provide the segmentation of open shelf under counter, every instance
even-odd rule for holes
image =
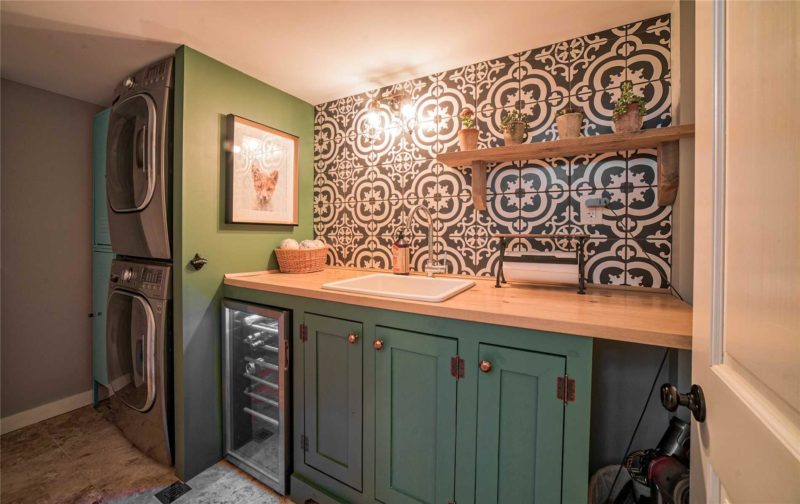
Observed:
[[[480,210],[486,210],[486,184],[488,164],[501,162],[539,159],[651,148],[657,148],[658,169],[659,205],[668,205],[674,202],[678,188],[679,158],[678,141],[682,138],[694,136],[694,124],[681,125],[643,130],[635,132],[606,134],[569,139],[549,141],[439,154],[437,160],[446,165],[456,168],[472,166],[472,188],[475,207]]]

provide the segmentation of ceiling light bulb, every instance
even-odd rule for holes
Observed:
[[[368,105],[368,111],[366,117],[367,122],[371,128],[379,128],[381,125],[381,112],[380,103],[376,100],[371,100]]]
[[[380,115],[379,113],[374,111],[370,111],[367,116],[367,120],[370,126],[374,128],[378,128],[380,126],[381,120]]]
[[[409,120],[414,118],[415,112],[413,104],[410,99],[405,101],[401,104],[401,113],[404,119]]]

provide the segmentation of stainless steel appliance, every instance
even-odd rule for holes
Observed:
[[[289,418],[288,397],[290,354],[288,331],[291,326],[289,312],[225,299],[223,303],[223,356],[224,454],[228,460],[282,494],[286,494],[286,487],[289,455]]]
[[[111,267],[107,312],[107,359],[109,383],[114,393],[110,399],[111,410],[115,422],[127,438],[142,451],[154,459],[166,465],[172,465],[171,371],[171,265],[152,261],[114,260]]]
[[[171,260],[170,155],[171,98],[173,57],[155,63],[129,76],[117,87],[110,115],[107,137],[106,178],[109,221],[112,249],[117,255]]]

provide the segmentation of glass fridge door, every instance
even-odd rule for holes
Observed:
[[[288,418],[286,399],[288,387],[289,341],[287,337],[288,319],[287,312],[225,299],[223,304],[224,344],[224,387],[225,453],[228,459],[280,493],[285,494],[288,445],[286,429]]]

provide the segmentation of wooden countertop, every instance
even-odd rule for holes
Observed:
[[[321,284],[371,274],[377,271],[330,268],[322,272],[305,274],[285,274],[269,271],[225,275],[224,284],[233,286],[355,305],[463,320],[570,334],[683,349],[691,349],[692,329],[692,307],[668,294],[605,288],[589,286],[585,295],[578,295],[574,288],[517,284],[507,284],[500,289],[495,288],[493,279],[474,278],[476,286],[442,303],[432,303],[362,295],[321,289]]]

